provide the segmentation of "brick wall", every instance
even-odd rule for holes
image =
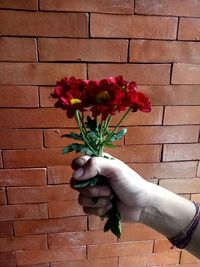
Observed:
[[[70,162],[75,155],[63,156],[60,151],[65,142],[59,136],[76,125],[72,121],[68,121],[63,111],[53,109],[53,102],[49,95],[56,81],[65,76],[74,75],[81,78],[99,78],[121,74],[128,80],[136,80],[142,90],[152,99],[153,111],[149,114],[131,114],[126,121],[128,132],[125,138],[111,154],[123,160],[146,178],[190,199],[200,201],[200,144],[199,140],[200,120],[200,63],[200,0],[103,0],[99,1],[89,0],[0,0],[0,127],[0,266],[5,267],[19,266],[56,267],[129,267],[162,266],[199,267],[200,263],[188,253],[170,249],[170,245],[164,237],[143,225],[123,225],[123,234],[121,240],[117,240],[113,235],[102,233],[102,222],[96,217],[86,217],[77,202],[77,193],[70,189],[69,184],[71,173]]]

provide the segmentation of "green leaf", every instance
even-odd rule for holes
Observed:
[[[69,145],[65,147],[64,146],[63,153],[64,154],[66,154],[73,151],[76,151],[76,153],[80,152],[84,154],[92,156],[93,155],[95,154],[86,146],[86,145],[78,143],[74,143]]]
[[[77,149],[80,144],[76,143],[73,143],[63,148],[63,154],[66,154],[75,150],[77,150]]]
[[[62,137],[71,138],[77,140],[83,140],[82,136],[80,135],[82,134],[73,133],[75,132],[70,132],[70,134],[65,134],[60,137]]]
[[[87,116],[87,118],[86,127],[90,129],[91,131],[95,131],[97,127],[97,123],[95,118],[93,119],[89,116]]]
[[[72,186],[75,188],[83,188],[89,185],[90,184],[90,180],[86,180],[86,181],[75,182],[77,183]]]
[[[92,137],[93,140],[99,140],[99,136],[98,132],[94,131],[90,131],[88,134]]]
[[[93,177],[90,182],[90,185],[91,187],[94,186],[99,182],[100,176],[96,175],[98,176]]]
[[[119,239],[121,236],[121,218],[120,214],[117,209],[115,202],[115,198],[113,201],[113,207],[108,213],[108,219],[104,227],[104,231],[107,232],[105,231],[111,230],[113,234],[117,236]]]
[[[115,148],[115,147],[116,146],[111,143],[106,143],[105,145],[106,147]]]
[[[75,186],[74,184],[73,187],[78,188],[83,188],[87,186],[94,186],[98,183],[101,176],[98,176],[98,175],[90,179],[82,181],[76,182]]]
[[[121,139],[123,135],[125,135],[127,131],[127,130],[128,129],[124,128],[117,133],[114,134],[114,136],[113,134],[109,140],[111,142],[113,142]]]
[[[111,228],[110,229],[110,224],[109,219],[108,219],[104,226],[104,232],[106,232],[110,230]]]
[[[76,150],[77,153],[80,152],[87,155],[91,156],[94,155],[93,151],[90,150],[86,145],[82,144],[78,144]]]

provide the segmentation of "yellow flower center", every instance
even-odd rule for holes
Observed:
[[[81,101],[80,99],[72,98],[70,101],[71,105],[77,104],[82,102]]]
[[[95,100],[99,103],[100,103],[111,98],[110,93],[109,95],[108,91],[103,91],[101,92],[95,96]]]

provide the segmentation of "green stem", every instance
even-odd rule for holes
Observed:
[[[114,133],[115,135],[115,132],[119,127],[122,122],[125,118],[131,109],[130,107],[123,116],[115,127],[112,131],[104,141],[104,143],[108,142],[108,141],[113,135]]]
[[[87,130],[84,122],[84,118],[83,111],[81,116],[80,116],[79,116],[81,120],[82,126],[83,124],[83,129],[85,133],[86,134],[87,134]],[[80,115],[80,113],[78,114]]]
[[[100,126],[99,129],[99,135],[100,139],[99,146],[99,151],[98,152],[99,156],[102,156],[103,154],[103,129],[104,129],[103,125],[103,121],[101,120]]]
[[[108,127],[112,118],[112,115],[109,115],[106,120],[104,126],[104,134],[108,131]]]
[[[85,143],[90,149],[94,154],[96,157],[97,153],[96,152],[90,144],[87,139],[86,135],[83,130],[83,128],[81,122],[80,115],[78,110],[76,110],[75,115],[76,120],[81,132],[83,139]]]

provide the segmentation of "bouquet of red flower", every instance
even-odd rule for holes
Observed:
[[[79,141],[66,146],[63,150],[64,154],[74,151],[83,153],[92,156],[106,157],[103,152],[104,147],[114,147],[113,142],[121,139],[124,134],[126,133],[127,129],[118,130],[121,123],[130,111],[134,112],[138,111],[151,112],[151,105],[149,100],[143,93],[138,91],[137,85],[134,81],[128,82],[124,80],[122,76],[110,77],[99,81],[91,80],[76,79],[75,77],[65,78],[58,82],[56,87],[52,96],[58,99],[54,106],[66,110],[67,118],[75,118],[75,119],[80,130],[80,134],[72,132],[68,134],[63,135],[63,137],[71,138]],[[116,197],[112,200],[113,208],[103,217],[108,217],[104,227],[104,231],[110,230],[119,238],[121,234],[121,218],[116,205]],[[86,181],[78,182],[72,186],[76,188],[82,188],[88,186],[94,186],[98,184],[109,185],[105,177],[98,175]],[[119,112],[125,112],[115,127],[111,131],[109,128],[112,116]]]

